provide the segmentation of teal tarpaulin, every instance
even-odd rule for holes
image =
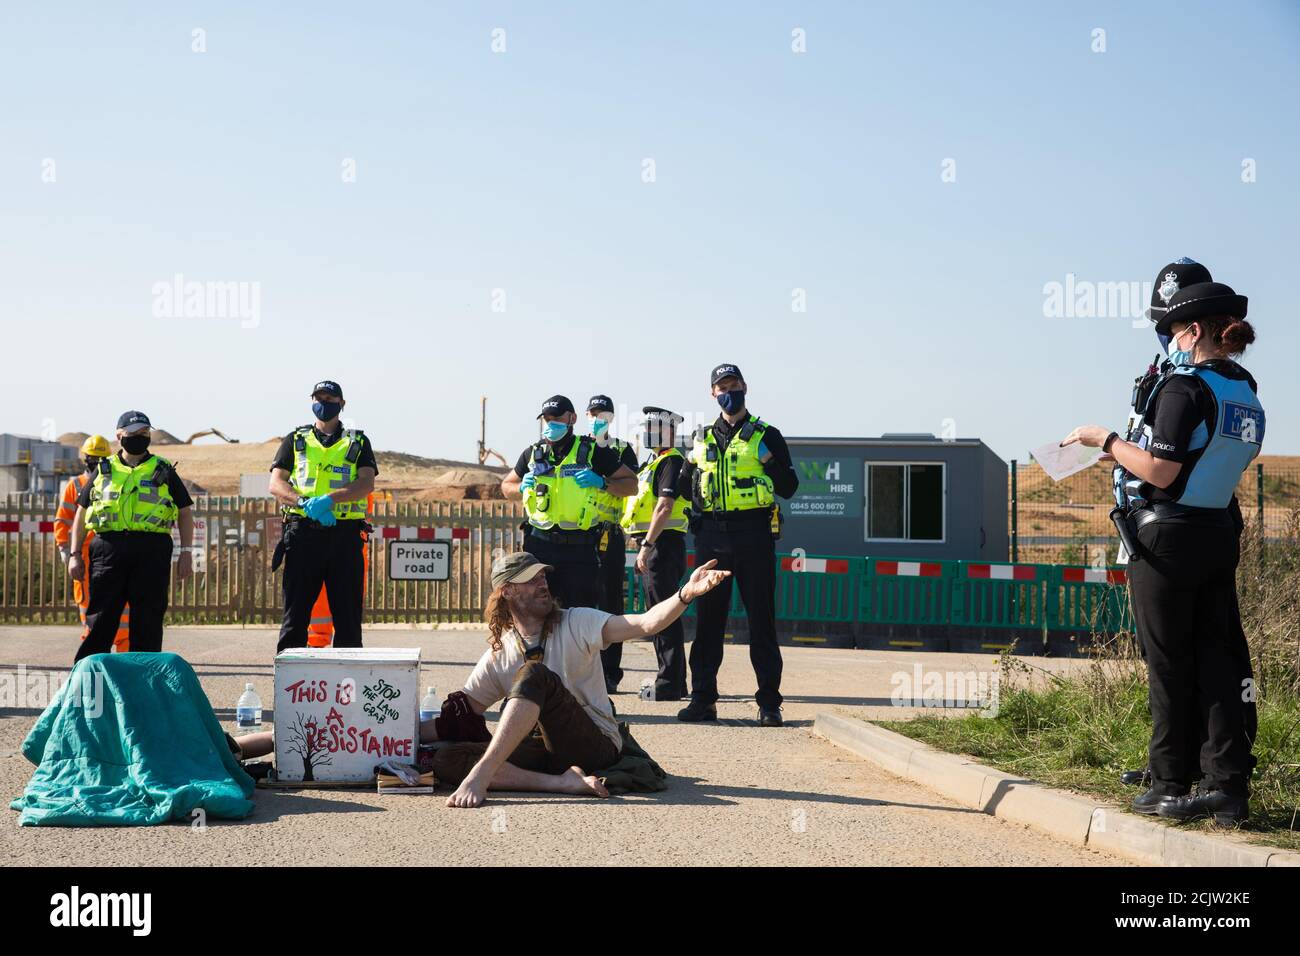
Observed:
[[[186,661],[172,653],[94,654],[77,663],[63,688],[36,723],[23,744],[23,755],[37,767],[22,797],[11,801],[11,809],[21,811],[20,826],[137,826],[192,819],[191,812],[200,807],[208,818],[242,819],[252,813],[254,784],[229,750],[221,728],[193,670]]]

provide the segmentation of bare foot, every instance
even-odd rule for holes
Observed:
[[[446,803],[447,807],[464,808],[474,808],[484,804],[487,785],[480,784],[472,775],[464,780],[456,790],[447,799]]]
[[[609,797],[609,792],[595,775],[584,775],[582,769],[577,766],[573,766],[561,776],[560,781],[559,792],[588,795],[604,798]]]

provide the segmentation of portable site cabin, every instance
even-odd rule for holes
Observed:
[[[808,555],[864,556],[932,560],[968,560],[1007,561],[1009,550],[1008,513],[1008,465],[979,439],[940,439],[931,434],[886,434],[878,438],[787,437],[800,485],[795,497],[781,503],[787,519],[778,549],[784,553],[798,548]]]

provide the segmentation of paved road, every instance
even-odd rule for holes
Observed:
[[[912,675],[916,661],[929,671],[987,671],[994,662],[987,656],[785,648],[786,728],[757,728],[747,650],[728,646],[719,686],[732,695],[720,701],[718,725],[685,725],[673,718],[679,704],[642,701],[628,692],[615,699],[638,739],[672,776],[665,793],[605,800],[548,795],[492,794],[486,806],[474,811],[446,809],[441,798],[379,797],[369,791],[257,791],[255,813],[245,822],[214,822],[202,833],[184,824],[135,829],[18,828],[11,810],[9,827],[0,827],[0,853],[10,865],[356,864],[961,865],[1123,865],[1118,858],[1057,842],[1034,831],[962,807],[911,782],[900,780],[813,735],[815,712],[835,706],[866,716],[900,716],[889,700],[895,674]],[[269,629],[173,628],[165,645],[191,661],[221,720],[228,723],[244,682],[251,679],[270,711],[275,633]],[[369,646],[420,646],[424,655],[421,685],[435,684],[440,695],[458,686],[485,645],[483,630],[421,630],[378,627],[366,630]],[[78,644],[74,627],[0,627],[0,680],[11,679],[16,668],[67,668]],[[18,749],[40,708],[0,709],[0,792],[8,799],[20,793],[31,771]],[[625,689],[635,689],[653,670],[653,653],[648,644],[627,645]],[[1072,665],[1049,661],[1054,670]]]

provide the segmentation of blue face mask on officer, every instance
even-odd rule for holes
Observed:
[[[336,418],[340,413],[342,406],[340,402],[324,402],[318,401],[313,403],[312,410],[317,420],[324,422],[329,422]]]
[[[565,423],[561,421],[547,421],[543,428],[543,436],[547,441],[554,442],[561,440],[566,435],[569,426]]]
[[[1179,343],[1183,336],[1191,330],[1193,326],[1189,325],[1178,333],[1170,336],[1168,343],[1168,359],[1176,367],[1193,364],[1194,339],[1192,349],[1183,350],[1179,348]]]
[[[722,393],[717,396],[717,400],[723,411],[729,414],[735,414],[739,412],[744,408],[745,400],[745,391],[741,389],[733,389]]]

